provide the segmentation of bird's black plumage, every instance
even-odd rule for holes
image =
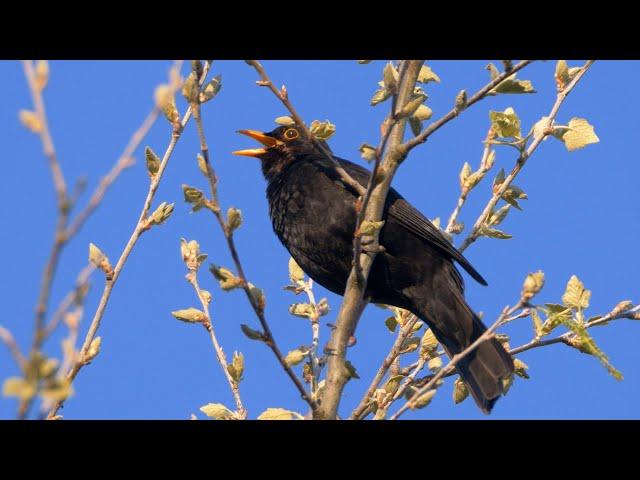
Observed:
[[[240,151],[236,153],[260,158],[264,175],[268,183],[267,196],[274,231],[295,260],[312,279],[332,292],[342,295],[352,266],[353,250],[352,242],[356,219],[355,205],[358,193],[343,183],[326,157],[318,153],[310,142],[303,140],[295,126],[280,127],[269,133],[241,131],[263,143],[268,148]],[[452,262],[457,262],[476,280],[486,286],[485,280],[429,220],[404,199],[395,189],[390,188],[383,215],[385,223],[380,233],[380,242],[385,251],[375,257],[365,294],[372,302],[392,305],[409,310],[429,325],[449,356],[460,352],[478,338],[486,328],[465,301],[463,279]],[[458,364],[458,370],[476,402],[487,414],[503,391],[503,381],[513,373],[513,360],[496,339],[483,344]],[[364,186],[368,183],[370,172],[354,163],[334,157],[350,176]]]

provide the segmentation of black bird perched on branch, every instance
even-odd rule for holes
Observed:
[[[352,264],[357,192],[342,182],[329,161],[295,126],[281,126],[268,133],[246,130],[239,132],[259,141],[266,147],[233,152],[238,155],[257,157],[261,160],[263,173],[268,183],[267,194],[274,231],[300,267],[315,281],[332,292],[343,295]],[[427,323],[450,357],[466,348],[487,329],[465,301],[463,280],[452,261],[458,262],[479,284],[487,285],[483,278],[430,221],[405,200],[397,191],[391,188],[386,201],[380,238],[384,251],[376,256],[368,280],[365,296],[373,302],[387,304],[408,310]],[[456,366],[476,402],[483,412],[489,413],[504,389],[503,381],[513,373],[513,360],[497,339],[483,343]],[[366,188],[370,175],[369,171],[349,161],[334,157],[352,178]]]

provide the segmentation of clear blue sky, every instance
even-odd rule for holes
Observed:
[[[640,63],[628,61],[598,61],[561,108],[559,122],[582,116],[595,126],[600,143],[572,153],[552,138],[540,147],[516,183],[528,193],[523,212],[512,211],[501,227],[513,235],[511,240],[481,239],[465,253],[490,284],[484,288],[467,277],[467,300],[490,321],[504,306],[517,300],[525,274],[542,268],[548,280],[539,301],[558,302],[570,275],[577,274],[592,291],[591,314],[607,313],[620,299],[640,302],[638,283],[640,220],[636,143],[640,103],[636,91]],[[99,334],[103,339],[101,356],[81,372],[75,383],[76,393],[61,412],[67,419],[184,419],[210,401],[234,405],[204,329],[175,321],[169,311],[198,305],[192,289],[184,280],[185,268],[179,253],[179,238],[197,239],[212,262],[232,266],[220,231],[206,212],[190,214],[179,187],[184,183],[206,188],[195,162],[198,144],[193,123],[189,125],[171,160],[155,201],[177,202],[169,223],[144,235],[131,256],[114,291]],[[286,291],[288,254],[272,232],[264,192],[265,185],[257,160],[231,156],[231,151],[253,145],[235,132],[242,128],[271,130],[274,118],[287,113],[271,94],[255,85],[256,73],[242,61],[214,61],[213,72],[222,74],[224,86],[218,97],[204,107],[205,127],[220,183],[220,197],[225,208],[234,205],[242,210],[245,221],[235,237],[249,280],[267,291],[267,316],[281,348],[286,351],[311,341],[307,322],[286,313],[294,295]],[[38,139],[18,123],[18,110],[32,107],[20,62],[2,61],[0,67],[3,83],[0,128],[3,150],[0,211],[0,263],[4,271],[0,299],[0,323],[12,331],[23,348],[30,344],[39,282],[53,234],[55,206],[50,176]],[[154,87],[165,80],[171,61],[51,61],[51,79],[45,95],[53,138],[69,184],[86,174],[90,191],[115,160],[152,105]],[[491,419],[640,418],[640,323],[623,319],[591,333],[626,379],[616,382],[594,358],[561,345],[526,352],[520,356],[529,366],[530,380],[517,379],[509,394],[498,402]],[[465,160],[477,166],[488,124],[488,111],[514,106],[526,130],[549,110],[555,96],[554,62],[538,62],[519,75],[534,82],[538,94],[494,96],[473,107],[414,152],[398,173],[394,186],[428,217],[448,217],[459,194],[458,173]],[[276,84],[285,83],[296,107],[306,120],[329,119],[338,126],[330,145],[337,155],[359,161],[358,146],[364,142],[375,144],[387,105],[368,106],[384,62],[359,65],[353,61],[264,61]],[[240,332],[239,323],[258,324],[241,291],[223,293],[204,268],[200,282],[213,293],[212,310],[216,330],[228,356],[236,349],[246,354],[246,371],[241,393],[253,419],[268,406],[304,411],[304,404],[266,346],[249,340]],[[88,242],[96,242],[115,262],[135,224],[147,190],[148,178],[139,150],[136,165],[122,175],[97,212],[64,253],[52,294],[53,308],[68,290],[87,259]],[[394,339],[384,326],[385,312],[370,306],[360,323],[357,345],[348,352],[362,379],[349,382],[342,404],[343,416],[355,406]],[[460,88],[472,93],[487,82],[486,61],[429,61],[443,83],[428,85],[428,103],[437,117],[448,110]],[[453,406],[450,380],[427,409],[407,414],[406,418],[486,419],[470,400]],[[487,179],[472,194],[460,218],[470,226],[490,195]],[[163,153],[170,133],[167,122],[159,121],[143,144]],[[506,327],[513,346],[526,342],[533,335],[529,319]],[[95,309],[103,286],[97,277],[87,301],[83,333]],[[5,348],[0,345],[0,379],[19,373]],[[497,167],[511,168],[515,151],[504,147],[497,152]],[[0,398],[0,419],[15,416],[16,399]],[[326,321],[334,320],[341,299],[316,286],[317,297],[328,296],[332,310]],[[63,329],[47,343],[47,354],[59,357]],[[322,344],[330,331],[322,327]]]

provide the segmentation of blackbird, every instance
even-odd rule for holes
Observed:
[[[313,280],[334,293],[343,295],[352,264],[357,192],[342,182],[331,163],[294,125],[279,127],[268,133],[251,130],[238,131],[264,144],[264,148],[241,150],[232,153],[260,158],[263,174],[268,183],[267,194],[270,215],[275,233],[297,263]],[[408,310],[427,323],[450,357],[465,349],[485,331],[486,327],[465,301],[463,279],[453,264],[454,260],[482,285],[487,285],[485,280],[431,222],[401,196],[394,188],[388,191],[383,218],[385,222],[380,232],[380,243],[385,250],[377,255],[371,269],[364,297],[373,302],[391,305]],[[483,343],[457,365],[457,370],[481,410],[488,414],[504,389],[504,382],[514,371],[512,358],[495,338]],[[355,163],[333,156],[352,178],[364,186],[368,184],[370,172]]]

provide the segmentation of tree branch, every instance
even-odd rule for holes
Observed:
[[[458,249],[461,253],[480,237],[480,232],[487,219],[500,199],[501,198],[525,165],[527,161],[546,137],[551,134],[553,123],[563,102],[594,62],[595,61],[591,60],[586,62],[579,72],[575,76],[557,95],[556,100],[548,116],[547,124],[542,134],[534,139],[527,149],[522,152],[516,162],[511,172],[495,192],[480,215],[477,219],[470,233],[464,240]]]
[[[456,232],[456,227],[458,224],[457,220],[461,210],[471,190],[470,188],[466,188],[465,185],[461,185],[461,192],[455,208],[451,215],[445,228],[445,232],[450,235]],[[489,162],[489,160],[493,151],[491,143],[491,139],[493,138],[493,130],[490,128],[486,138],[485,137],[483,153],[480,164],[480,168],[478,171],[484,176],[492,166]]]
[[[60,321],[72,305],[80,298],[84,298],[84,293],[88,288],[90,275],[95,271],[96,267],[92,264],[87,264],[80,272],[77,277],[75,288],[65,296],[52,316],[51,320],[44,328],[42,336],[42,340],[43,342],[51,336],[58,326]]]
[[[363,418],[368,414],[368,410],[374,394],[380,383],[393,363],[400,354],[404,341],[412,334],[414,326],[419,319],[413,314],[412,318],[403,325],[399,330],[395,341],[391,349],[378,370],[367,391],[358,405],[353,411],[350,417],[351,420],[358,420]]]
[[[216,357],[222,369],[230,388],[235,401],[239,419],[245,419],[247,415],[247,411],[243,404],[240,394],[239,387],[239,381],[234,380],[229,372],[227,359],[223,350],[216,337],[209,310],[209,300],[205,296],[198,283],[197,274],[197,269],[191,269],[187,275],[187,280],[193,287],[201,303],[204,312],[206,316],[206,320],[203,324],[205,328],[208,332],[212,342],[216,355]]]
[[[113,289],[126,262],[142,233],[149,228],[148,215],[152,203],[169,160],[182,133],[192,114],[190,106],[180,122],[174,126],[172,136],[161,162],[157,173],[151,180],[148,192],[137,223],[132,234],[120,256],[111,276],[107,280],[99,304],[92,321],[80,352],[79,360],[75,362],[67,375],[68,380],[73,381],[83,366],[84,359],[99,328]],[[49,419],[55,417],[63,402],[58,401],[52,408],[48,415]],[[207,64],[199,81],[200,85],[204,82],[209,68]],[[177,90],[178,85],[171,85],[173,91]]]
[[[349,337],[354,333],[359,318],[364,308],[364,296],[368,275],[378,250],[374,247],[378,245],[379,228],[370,237],[370,244],[375,245],[371,251],[360,254],[349,275],[342,305],[333,331],[327,347],[328,359],[328,368],[325,388],[318,414],[313,418],[326,419],[335,419],[343,389],[349,378],[349,374],[346,365],[346,349]],[[387,148],[378,174],[370,178],[368,189],[371,189],[370,199],[361,218],[365,221],[377,222],[381,219],[387,194],[396,171],[406,156],[399,148],[403,139],[406,118],[401,118],[391,129]],[[420,69],[424,62],[419,60],[404,62],[399,81],[396,101],[393,106],[401,110],[410,98],[413,93]]]
[[[494,331],[510,319],[508,317],[524,306],[520,302],[512,308],[505,307],[497,320],[477,339],[463,351],[453,356],[450,361],[445,367],[440,369],[431,379],[428,383],[421,388],[394,414],[390,418],[390,420],[396,420],[407,410],[413,407],[416,400],[433,388],[438,381],[449,374],[453,373],[457,364],[472,352],[482,343],[489,340],[494,337]]]
[[[0,326],[0,339],[7,347],[12,356],[21,370],[26,369],[27,361],[22,354],[18,345],[10,331],[4,327]]]
[[[571,346],[571,340],[578,337],[570,331],[555,338],[543,340],[542,338],[538,337],[523,345],[512,349],[509,352],[512,356],[532,349],[554,344],[561,343]],[[617,314],[610,313],[600,318],[588,322],[584,325],[586,329],[603,324],[609,321],[626,318],[635,320],[639,319],[640,305],[639,305],[631,309]]]
[[[283,104],[290,113],[293,120],[301,129],[306,137],[312,141],[317,149],[332,163],[335,170],[345,184],[350,186],[361,196],[365,193],[365,189],[346,172],[333,157],[330,151],[311,134],[306,125],[293,106],[288,97],[287,89],[283,86],[279,92],[262,66],[257,60],[247,60],[246,62],[256,70],[262,80],[255,82],[260,86],[264,86],[271,90],[274,94]]]
[[[156,105],[147,116],[138,129],[134,132],[119,159],[109,172],[102,178],[99,184],[94,191],[87,205],[74,219],[66,230],[65,237],[69,239],[75,236],[87,220],[99,206],[108,190],[118,178],[122,171],[130,167],[134,164],[133,154],[138,148],[158,118],[161,110]],[[175,70],[177,64],[173,67]]]
[[[533,60],[523,60],[516,65],[511,69],[500,74],[494,79],[474,94],[465,104],[462,108],[455,107],[441,118],[433,122],[417,136],[405,143],[402,147],[406,154],[420,144],[426,142],[431,135],[450,121],[456,117],[464,110],[486,97],[496,87],[509,77],[533,62]]]
[[[262,327],[266,339],[265,342],[272,351],[280,364],[299,392],[303,400],[309,404],[312,410],[316,408],[315,402],[308,394],[303,384],[287,363],[272,333],[263,309],[257,302],[252,293],[239,256],[235,243],[232,230],[227,227],[224,217],[220,209],[217,187],[218,180],[210,161],[209,150],[202,123],[200,104],[194,104],[194,116],[199,138],[201,151],[205,164],[213,203],[215,207],[211,209],[223,233],[233,260],[238,276],[242,281],[242,288]]]
[[[41,345],[41,335],[44,323],[52,285],[62,249],[65,243],[65,230],[68,220],[70,207],[66,183],[55,149],[49,128],[44,101],[42,93],[46,83],[39,80],[38,75],[31,60],[24,60],[22,63],[34,106],[35,112],[39,125],[37,131],[43,147],[43,151],[50,168],[57,199],[57,218],[53,244],[42,277],[40,290],[35,311],[35,328],[31,351],[38,351]],[[28,407],[23,400],[19,409],[19,418],[24,418]]]

